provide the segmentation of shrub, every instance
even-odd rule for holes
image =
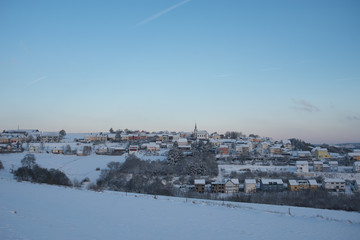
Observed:
[[[36,164],[35,158],[33,154],[28,154],[21,160],[22,166],[13,172],[13,173],[17,180],[24,181],[29,181],[39,183],[44,183],[58,185],[68,186],[72,186],[72,184],[68,177],[64,173],[59,170],[55,169],[51,169],[49,170],[45,168],[41,168],[40,166]]]
[[[0,161],[0,170],[3,169],[4,169],[3,163]]]

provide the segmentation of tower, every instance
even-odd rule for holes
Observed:
[[[197,126],[195,122],[194,135],[195,140],[197,137],[197,135],[198,131]]]

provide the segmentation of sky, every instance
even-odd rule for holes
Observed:
[[[0,5],[0,73],[1,98],[0,105],[0,129],[38,129],[43,131],[92,132],[126,128],[151,131],[165,130],[174,131],[192,131],[196,122],[199,129],[210,132],[240,131],[245,134],[256,134],[277,139],[298,138],[313,143],[360,142],[360,1],[353,0],[285,1],[197,0],[144,0],[102,1],[86,0],[37,1],[1,0]]]

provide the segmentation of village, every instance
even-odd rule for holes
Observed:
[[[219,175],[211,178],[194,173],[192,182],[177,182],[173,184],[183,191],[191,191],[199,193],[232,194],[242,192],[249,194],[259,191],[269,192],[296,191],[306,190],[315,191],[321,189],[332,192],[355,193],[359,191],[360,175],[360,151],[351,146],[346,148],[330,146],[336,152],[330,152],[326,147],[305,145],[299,148],[295,139],[275,141],[268,137],[262,137],[252,134],[246,136],[237,132],[228,132],[224,134],[213,133],[209,134],[206,130],[198,130],[196,123],[193,132],[153,132],[124,130],[110,131],[106,133],[80,134],[74,135],[68,134],[63,130],[59,132],[42,132],[36,129],[30,130],[4,130],[0,136],[0,154],[7,154],[23,152],[42,154],[73,155],[84,157],[91,155],[124,156],[134,155],[144,160],[168,160],[169,149],[175,149],[185,156],[192,156],[195,148],[206,145],[206,151],[213,155],[218,165]],[[273,177],[262,173],[274,173],[277,177]],[[245,173],[252,173],[251,177],[246,177]],[[95,170],[100,171],[100,167]]]

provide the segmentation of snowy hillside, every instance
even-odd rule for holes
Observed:
[[[6,178],[0,178],[0,239],[7,239],[171,239],[277,239],[357,239],[360,234],[360,213],[291,207],[291,217],[288,213],[288,207],[237,203],[227,203],[189,199],[162,197],[155,198],[147,195],[127,194],[119,192],[106,192],[102,193],[55,186],[33,184],[25,182],[20,183]]]

